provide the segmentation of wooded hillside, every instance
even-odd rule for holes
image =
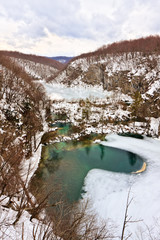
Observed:
[[[111,44],[105,45],[101,47],[95,51],[87,53],[82,54],[72,59],[71,61],[73,61],[80,58],[85,58],[109,54],[127,53],[130,52],[142,52],[147,54],[152,53],[160,53],[160,36],[158,35],[156,36],[149,36],[145,38],[141,38],[132,40],[126,40],[118,42],[115,42]]]
[[[0,54],[4,56],[12,57],[22,59],[24,59],[38,63],[39,63],[51,66],[59,70],[61,70],[64,66],[63,64],[53,59],[41,56],[34,55],[30,54],[26,54],[18,52],[14,51],[16,52],[10,51],[0,51]]]

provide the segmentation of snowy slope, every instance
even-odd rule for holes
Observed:
[[[136,52],[134,53],[110,54],[103,56],[99,56],[87,58],[81,58],[74,60],[62,71],[58,75],[53,81],[62,82],[71,85],[75,85],[80,84],[83,82],[93,85],[98,84],[103,86],[106,90],[114,90],[119,86],[124,93],[128,92],[132,93],[133,90],[139,90],[143,93],[154,94],[152,93],[160,88],[160,55],[153,54],[149,54],[145,56],[143,53]]]
[[[97,58],[85,59],[85,58],[76,60],[70,63],[65,70],[58,74],[53,83],[47,83],[44,80],[40,81],[44,86],[47,94],[52,101],[52,108],[55,112],[62,111],[66,111],[71,121],[76,125],[82,118],[82,112],[79,103],[79,99],[90,100],[90,118],[85,122],[86,132],[101,132],[105,133],[126,131],[142,133],[147,133],[145,126],[146,122],[136,123],[131,122],[123,124],[130,114],[129,107],[123,108],[124,103],[132,103],[133,99],[129,96],[133,90],[139,89],[139,83],[143,94],[143,99],[154,99],[155,94],[160,90],[160,55],[154,55],[144,56],[138,52],[134,54],[109,55]],[[133,233],[133,239],[136,239],[136,234],[140,234],[148,225],[151,230],[151,227],[158,223],[160,208],[158,202],[160,195],[159,180],[160,164],[159,154],[160,156],[160,141],[147,138],[141,140],[130,138],[126,138],[111,134],[103,144],[128,150],[136,153],[144,157],[147,163],[147,171],[138,175],[133,174],[129,175],[108,172],[100,170],[92,170],[86,178],[85,190],[88,192],[84,195],[84,199],[90,199],[91,203],[91,208],[100,218],[106,221],[111,220],[117,230],[116,236],[120,236],[124,217],[126,199],[128,192],[131,186],[131,193],[130,197],[134,198],[129,209],[129,214],[133,220],[137,220],[142,219],[143,221],[130,224],[127,229]],[[38,79],[45,79],[54,75],[56,71],[54,68],[25,60],[16,59],[14,61],[24,68],[26,72]],[[33,231],[34,224],[29,221],[30,215],[25,211],[17,227],[9,226],[3,230],[8,236],[4,235],[4,239],[10,238],[17,239],[21,236],[24,228],[24,239],[31,239],[31,234],[27,235],[27,231]],[[160,122],[160,117],[152,118],[149,119],[151,135],[158,135],[158,129]],[[11,209],[7,211],[1,206],[1,220],[7,219],[7,213],[10,219],[16,215]],[[38,164],[38,160],[35,165],[35,156],[31,159],[33,170],[32,175]],[[143,234],[143,239],[149,240],[147,231]],[[1,106],[9,107],[2,98]],[[99,123],[95,128],[91,125],[97,121]],[[28,163],[23,165],[23,170],[27,169]],[[15,108],[16,103],[13,102],[10,107]],[[117,120],[123,123],[114,124]],[[155,229],[155,234],[157,234],[158,229]],[[94,78],[94,84],[90,81]],[[0,120],[3,120],[3,113]],[[100,124],[101,117],[103,121]],[[27,222],[23,225],[24,220]],[[95,67],[96,71],[92,71]],[[159,94],[157,97],[159,101]]]
[[[12,59],[12,60],[24,69],[28,74],[37,79],[46,79],[54,75],[58,70],[55,68],[54,67],[39,63],[23,59],[13,58]]]

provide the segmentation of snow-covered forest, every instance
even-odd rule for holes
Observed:
[[[0,51],[0,175],[0,239],[53,239],[57,240],[78,239],[90,240],[97,239],[129,239],[146,240],[153,239],[158,240],[159,232],[159,208],[160,186],[159,179],[160,161],[159,157],[160,149],[160,50],[160,38],[156,36],[138,40],[115,43],[91,53],[81,55],[72,59],[66,66],[43,57],[39,58],[19,53]],[[51,193],[46,193],[45,187],[35,189],[31,184],[31,180],[39,166],[42,166],[41,159],[42,147],[52,143],[72,141],[82,141],[90,138],[92,133],[97,134],[93,141],[108,146],[118,148],[132,152],[143,158],[146,165],[145,171],[135,174],[115,173],[98,169],[94,169],[89,172],[85,179],[83,199],[71,205],[60,199],[51,207],[47,201]],[[71,123],[72,129],[71,134],[58,134],[57,127],[51,126],[58,122]],[[52,215],[46,212],[52,207]],[[56,186],[52,191],[56,193]],[[132,137],[138,135],[138,139]]]

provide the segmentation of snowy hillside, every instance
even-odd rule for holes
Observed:
[[[41,153],[41,149],[37,149],[37,147],[40,142],[43,131],[47,130],[45,127],[46,107],[47,109],[48,102],[42,85],[35,83],[34,78],[27,74],[24,68],[9,58],[0,56],[0,170],[0,222],[0,239],[4,240],[13,239],[17,240],[24,239],[42,239],[45,232],[48,235],[46,231],[47,227],[44,223],[44,217],[43,217],[32,222],[30,220],[34,210],[38,207],[36,200],[30,192],[28,188],[29,181],[34,173],[38,165]],[[50,240],[53,237],[53,234],[50,234]]]
[[[67,66],[65,70],[60,73],[53,81],[61,82],[65,83],[69,85],[76,85],[82,82],[93,85],[98,84],[103,86],[105,90],[114,90],[120,87],[122,92],[131,94],[134,91],[138,90],[142,93],[153,93],[154,91],[159,89],[160,75],[160,55],[150,54],[146,56],[142,53],[135,53],[109,54],[105,56],[91,57],[89,59],[85,58],[80,58],[74,61],[74,60]]]
[[[52,86],[65,85],[72,88],[70,92],[74,89],[78,96],[81,91],[82,85],[89,93],[91,88],[92,89],[96,88],[99,92],[99,96],[104,96],[102,92],[98,90],[100,88],[107,92],[119,92],[131,97],[134,102],[132,109],[129,110],[131,114],[136,116],[141,121],[147,120],[153,117],[157,119],[160,117],[159,113],[160,109],[160,53],[157,46],[159,46],[160,39],[152,37],[149,38],[118,43],[92,53],[86,53],[72,59],[65,69],[57,73],[56,77],[52,81],[51,87],[48,94],[53,97],[52,90]],[[130,120],[131,116],[129,116]],[[84,94],[85,96],[85,89]]]
[[[53,75],[59,71],[55,68],[51,66],[35,62],[23,59],[13,58],[14,57],[10,58],[17,64],[22,67],[24,71],[25,71],[31,76],[36,79],[43,79],[47,80],[49,78],[55,76]]]
[[[132,233],[131,240],[143,240],[158,239],[160,222],[159,211],[160,186],[159,182],[160,162],[159,156],[160,140],[160,52],[157,43],[155,49],[151,48],[152,44],[144,45],[145,39],[138,41],[137,47],[130,42],[123,42],[118,45],[114,44],[106,48],[82,55],[72,59],[62,71],[63,65],[53,60],[42,57],[38,57],[19,53],[10,53],[10,56],[0,53],[0,166],[1,170],[0,185],[0,238],[4,240],[13,239],[34,239],[39,240],[43,239],[68,240],[71,234],[75,234],[72,239],[96,239],[96,237],[83,237],[83,230],[92,224],[92,215],[88,222],[82,222],[75,228],[76,223],[80,215],[72,210],[73,215],[63,220],[63,214],[55,215],[51,221],[45,214],[45,210],[49,207],[46,195],[46,187],[43,193],[38,186],[33,196],[29,187],[30,180],[39,165],[41,156],[41,146],[56,142],[73,140],[82,141],[89,138],[90,133],[97,137],[95,142],[99,142],[105,135],[107,140],[100,143],[104,145],[119,148],[133,152],[141,156],[147,164],[146,172],[135,174],[114,173],[95,169],[89,172],[85,180],[84,193],[82,202],[89,200],[89,209],[95,213],[97,218],[96,228],[102,220],[108,222],[115,240],[120,240],[123,223],[128,192],[131,187],[130,198],[134,197],[128,212],[134,222],[127,229],[126,235]],[[58,135],[57,128],[51,127],[58,121],[72,125],[72,131],[67,135]],[[62,202],[58,200],[58,206],[63,213]],[[142,139],[119,136],[121,135],[138,137]],[[142,45],[144,48],[142,52],[138,47]],[[47,134],[48,140],[44,140]],[[95,228],[95,221],[93,227]]]

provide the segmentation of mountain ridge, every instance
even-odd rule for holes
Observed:
[[[150,37],[110,44],[108,48],[104,47],[94,52],[83,54],[74,58],[67,64],[63,70],[58,72],[52,80],[51,82],[62,83],[72,87],[84,84],[92,86],[103,86],[103,89],[109,91],[119,91],[132,97],[139,93],[143,100],[140,116],[145,115],[149,117],[159,117],[160,103],[160,36],[148,36]],[[119,51],[114,50],[119,48]]]
[[[1,55],[11,57],[22,59],[25,59],[30,61],[39,63],[53,67],[58,70],[60,70],[64,68],[64,65],[61,63],[55,60],[44,56],[40,56],[32,54],[25,54],[20,52],[14,51],[2,51],[1,49],[0,53]]]

